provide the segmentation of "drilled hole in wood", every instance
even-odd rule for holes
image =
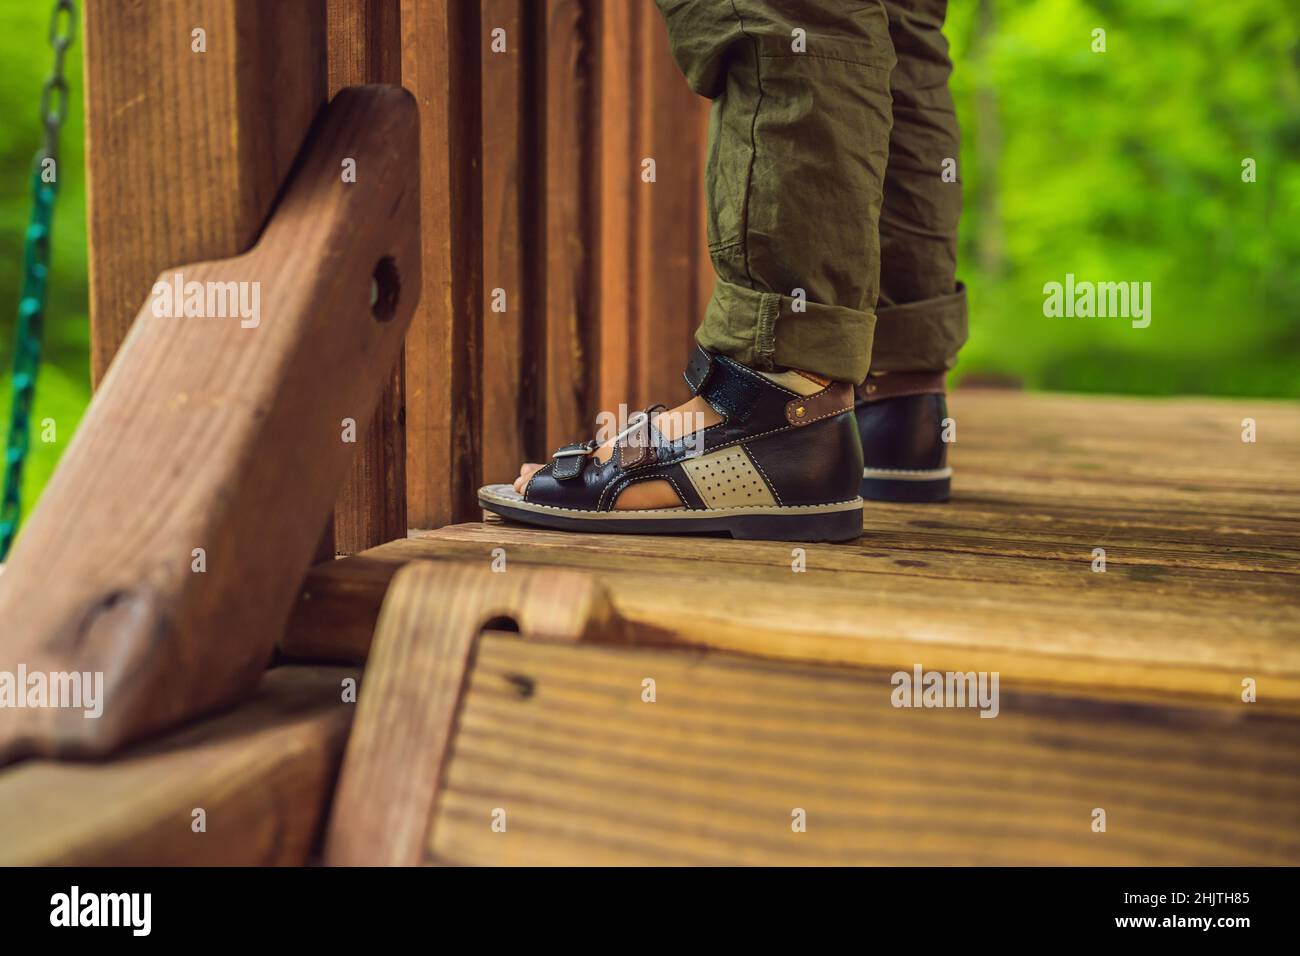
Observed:
[[[372,276],[370,299],[372,316],[379,322],[387,322],[395,316],[400,292],[400,280],[395,261],[392,257],[385,256],[376,263]]]
[[[491,618],[486,621],[483,626],[482,630],[489,630],[514,633],[520,633],[520,628],[516,619],[510,616],[503,615],[499,615]]]

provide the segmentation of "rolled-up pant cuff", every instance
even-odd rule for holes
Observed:
[[[927,371],[951,368],[968,335],[966,289],[958,282],[956,291],[948,295],[892,306],[878,308],[870,366],[872,372],[903,371]]]
[[[871,364],[876,317],[874,313],[815,303],[781,294],[761,292],[719,280],[695,338],[700,345],[756,369],[765,370],[780,367],[795,368],[840,381],[859,383],[864,379]]]

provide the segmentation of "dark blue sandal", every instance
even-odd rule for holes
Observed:
[[[824,387],[794,373],[766,376],[698,346],[685,372],[686,381],[721,417],[723,421],[669,442],[653,425],[654,408],[641,413],[614,439],[615,451],[607,462],[595,459],[596,441],[565,445],[530,479],[522,496],[509,485],[489,485],[478,491],[484,509],[516,521],[547,528],[606,533],[667,534],[723,534],[734,538],[800,541],[843,541],[862,535],[862,499],[857,495],[863,467],[852,386],[841,382]],[[615,510],[619,495],[633,483],[651,480],[667,481],[677,492],[680,506],[649,510]]]

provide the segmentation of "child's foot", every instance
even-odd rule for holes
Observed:
[[[486,509],[515,520],[546,527],[603,532],[660,533],[727,533],[734,537],[785,540],[845,540],[859,536],[862,526],[861,499],[856,495],[862,474],[861,450],[850,385],[828,382],[794,371],[773,374],[755,372],[730,359],[697,348],[685,374],[696,398],[670,411],[641,413],[613,439],[564,446],[545,465],[526,464],[513,485],[492,485],[479,490],[480,502]]]

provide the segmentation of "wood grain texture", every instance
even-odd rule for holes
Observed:
[[[544,96],[539,84],[540,53],[537,48],[537,5],[521,0],[484,0],[482,5],[483,221],[483,328],[481,366],[483,431],[482,472],[485,482],[511,481],[524,460],[538,460],[546,453],[541,400],[542,289],[543,275],[541,222],[542,180],[541,143]],[[504,31],[504,50],[493,50],[496,30]]]
[[[402,82],[416,97],[420,114],[420,170],[424,266],[421,304],[406,340],[407,519],[412,527],[431,528],[478,515],[476,492],[481,483],[482,421],[480,367],[483,273],[480,59],[480,10],[478,0],[401,0]]]
[[[321,831],[355,705],[343,702],[343,680],[359,676],[352,668],[281,667],[267,673],[250,699],[233,711],[186,728],[104,763],[31,760],[0,772],[0,866],[67,866],[304,865]],[[195,808],[206,812],[206,832],[193,832]]]
[[[680,374],[712,289],[712,271],[706,248],[703,181],[709,102],[691,92],[672,57],[662,19],[650,4],[604,4],[600,32],[600,129],[601,189],[599,205],[600,261],[600,357],[598,373],[600,409],[616,413],[621,402],[636,410],[660,401],[674,406],[689,396]],[[654,160],[654,182],[644,180],[645,160]]]
[[[640,354],[644,321],[638,291],[646,277],[638,269],[638,228],[643,190],[640,175],[642,111],[645,107],[642,34],[647,24],[657,28],[657,14],[647,3],[605,3],[602,13],[600,36],[600,195],[599,200],[600,270],[600,321],[601,355],[598,365],[600,410],[617,410],[621,402],[643,407],[637,371],[648,358]]]
[[[328,84],[330,97],[346,86],[375,83],[398,84],[401,76],[401,41],[400,0],[327,0]]]
[[[636,649],[529,644],[485,634],[467,688],[434,825],[427,841],[429,862],[458,865],[1184,865],[1289,864],[1300,862],[1300,722],[1266,718],[1242,703],[1230,708],[1177,708],[1133,702],[1098,701],[1025,692],[1003,674],[998,717],[983,720],[976,710],[894,708],[889,672],[817,668]],[[1106,832],[1091,829],[1097,807],[1106,812]],[[798,809],[805,813],[806,832],[792,828]],[[654,681],[654,703],[642,699],[647,679]],[[505,831],[491,826],[504,813]]]
[[[482,629],[510,622],[525,639],[575,641],[596,633],[611,641],[622,634],[603,594],[589,576],[554,570],[499,573],[480,567],[416,563],[398,573],[384,605],[366,673],[366,691],[359,703],[356,727],[348,745],[325,846],[326,862],[337,865],[412,865],[420,862],[448,748],[454,736],[464,680]]]
[[[161,0],[87,0],[84,13],[87,171],[92,380],[98,385],[160,271],[175,264],[222,258],[247,250],[258,235],[312,121],[325,99],[325,1],[317,0],[270,4],[255,0],[194,0],[183,5]],[[193,52],[191,33],[196,27],[206,31],[206,53]]]
[[[597,284],[600,253],[596,242],[597,154],[592,147],[596,136],[596,7],[581,0],[545,0],[542,43],[544,53],[545,99],[544,154],[545,172],[544,221],[546,276],[545,404],[547,453],[568,442],[585,439],[595,433],[596,374],[599,339]]]
[[[335,506],[333,553],[350,554],[407,535],[404,376],[404,350],[395,363],[372,418],[360,429],[356,454]],[[379,83],[401,85],[400,0],[327,0],[328,90],[331,97],[347,86]]]
[[[63,709],[0,709],[0,759],[24,753],[100,753],[235,699],[257,683],[285,623],[349,463],[352,446],[340,441],[340,422],[369,418],[414,309],[420,276],[416,109],[410,95],[394,87],[357,87],[339,94],[314,127],[294,176],[256,246],[236,258],[178,267],[186,282],[241,283],[260,291],[260,323],[247,328],[239,318],[157,317],[146,302],[21,537],[0,583],[0,671],[103,671],[107,704],[99,721]],[[388,322],[371,315],[371,276],[385,258],[396,264],[395,306]],[[344,156],[372,172],[351,184],[340,179]],[[194,549],[203,549],[204,570],[196,574]]]
[[[383,600],[401,563],[368,556],[384,550],[379,548],[361,555],[315,563],[308,573],[280,642],[281,653],[292,659],[308,661],[330,661],[363,664],[367,658]]]
[[[366,553],[367,589],[357,602],[332,636],[314,630],[310,649],[331,659],[362,660],[382,591],[382,567],[425,558],[490,562],[493,548],[503,548],[512,566],[562,566],[591,572],[644,641],[724,650],[785,660],[881,667],[908,666],[918,658],[936,669],[998,669],[1027,683],[1094,695],[1105,692],[1205,701],[1238,701],[1243,677],[1259,681],[1261,710],[1300,713],[1300,413],[1291,405],[1258,401],[1110,399],[958,390],[950,401],[959,439],[953,447],[954,499],[947,505],[867,505],[865,537],[850,545],[805,545],[806,572],[792,572],[792,545],[712,539],[585,535],[534,530],[499,522],[461,525]],[[336,582],[313,573],[308,583],[318,601],[339,593]],[[1240,441],[1242,417],[1255,417],[1261,438],[1255,445]],[[1093,548],[1106,549],[1107,571],[1092,572]],[[291,625],[286,651],[301,641]],[[344,562],[336,581],[353,577]]]
[[[638,197],[642,208],[635,240],[640,322],[638,339],[634,344],[639,359],[636,405],[642,408],[657,401],[675,405],[690,397],[681,373],[694,342],[694,332],[704,317],[698,303],[707,302],[713,287],[713,273],[708,258],[705,230],[704,173],[707,128],[699,118],[707,115],[711,102],[692,92],[673,59],[662,19],[653,9],[645,9],[646,21],[638,37],[643,47],[642,106],[635,111],[640,123],[641,148],[636,164]],[[644,184],[640,177],[640,160],[647,157],[655,159],[656,182]]]

